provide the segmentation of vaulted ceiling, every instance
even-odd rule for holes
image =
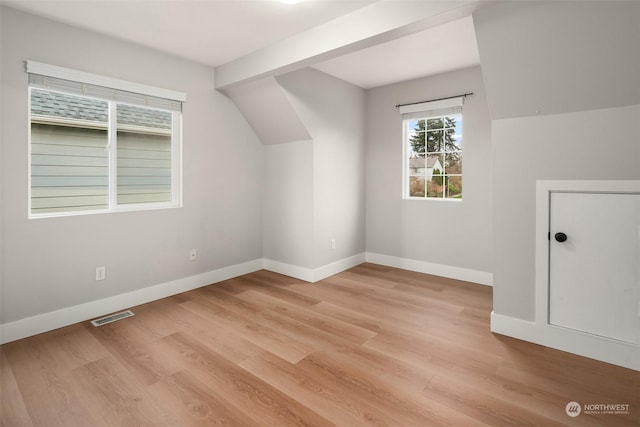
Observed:
[[[293,4],[274,0],[1,0],[5,5],[71,25],[88,29],[179,56],[217,68],[248,58],[262,51],[309,33],[309,37],[299,39],[312,49],[317,45],[332,45],[303,63],[362,87],[367,88],[476,65],[480,62],[470,12],[488,2],[483,1],[381,0],[308,0]],[[395,9],[410,13],[416,9],[416,21],[398,24],[399,31],[383,30],[369,35],[356,44],[350,36],[379,19],[381,3],[387,2]],[[441,7],[437,19],[419,24],[426,3]],[[393,16],[389,16],[389,29],[393,29]],[[459,12],[445,14],[448,8]],[[315,30],[319,40],[310,37]],[[323,25],[327,32],[317,32]],[[341,38],[345,39],[344,46],[340,46]]]

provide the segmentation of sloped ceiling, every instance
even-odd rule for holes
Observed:
[[[311,139],[310,135],[279,84],[274,77],[270,76],[228,89],[226,93],[234,102],[260,139],[263,144],[270,145]]]
[[[0,4],[166,52],[217,68],[245,58],[251,59],[280,44],[291,50],[286,44],[296,38],[305,42],[299,47],[311,53],[315,47],[331,45],[320,52],[298,61],[295,66],[315,66],[322,71],[365,88],[438,73],[477,64],[478,57],[471,19],[449,24],[457,19],[467,17],[477,8],[490,4],[491,0],[431,0],[427,1],[405,0],[306,0],[294,5],[273,0],[0,0]],[[364,34],[375,25],[379,25],[378,33],[354,39],[354,33]],[[430,10],[439,11],[437,19],[425,20]],[[416,18],[412,22],[396,20],[403,15]],[[322,33],[316,30],[324,26],[332,31]]]
[[[524,1],[503,3],[477,12],[474,17],[488,104],[493,119],[555,114],[640,104],[640,2],[612,1],[584,2],[567,1],[549,2]]]

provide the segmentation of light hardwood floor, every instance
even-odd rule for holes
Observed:
[[[564,426],[640,426],[640,373],[491,333],[489,329],[492,288],[370,264],[364,264],[313,285],[264,270],[131,309],[136,316],[97,328],[86,322],[0,346],[1,363],[1,426],[207,426],[219,424],[237,426],[386,426]],[[567,415],[564,408],[570,400],[586,404],[617,403],[629,405],[629,415]]]

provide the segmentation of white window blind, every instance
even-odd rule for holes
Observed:
[[[29,86],[103,99],[176,111],[182,111],[182,102],[186,102],[186,94],[180,92],[117,79],[32,61],[27,61],[27,71],[29,75]]]

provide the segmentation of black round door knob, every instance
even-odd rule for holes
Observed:
[[[565,233],[559,232],[555,234],[554,237],[557,242],[564,242],[567,240],[567,236]]]

